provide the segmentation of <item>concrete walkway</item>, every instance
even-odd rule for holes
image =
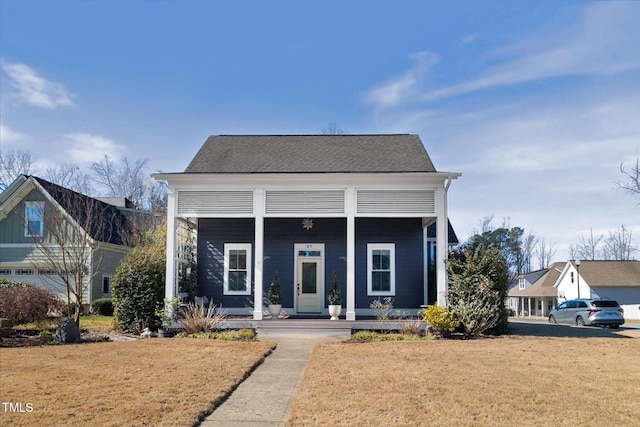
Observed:
[[[340,341],[349,337],[340,331],[314,331],[310,330],[288,331],[277,330],[259,332],[259,339],[275,341],[278,346],[253,373],[233,392],[229,398],[201,423],[202,427],[226,426],[241,427],[251,427],[284,426],[287,421],[292,401],[297,389],[304,369],[312,349],[317,343],[331,341]]]

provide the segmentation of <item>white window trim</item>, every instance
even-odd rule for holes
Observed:
[[[25,202],[24,230],[24,237],[42,237],[44,233],[44,202]],[[39,234],[34,234],[30,233],[29,228],[29,208],[32,206],[37,206],[41,214]]]
[[[367,292],[368,296],[395,296],[395,244],[391,243],[371,243],[367,245]],[[389,250],[390,254],[390,291],[374,291],[372,288],[373,251],[375,250]]]
[[[526,288],[526,283],[524,278],[520,278],[519,281],[519,289],[522,290]]]
[[[248,243],[239,244],[235,243],[226,243],[224,246],[224,295],[251,295],[252,273],[252,245]],[[244,291],[235,291],[229,290],[229,255],[231,250],[246,250],[247,274],[247,289]]]

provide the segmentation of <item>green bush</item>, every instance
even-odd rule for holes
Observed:
[[[18,288],[31,287],[36,286],[32,283],[28,282],[21,282],[2,278],[1,280],[0,278],[0,288]]]
[[[508,318],[508,312],[504,304],[507,292],[508,276],[508,267],[499,250],[488,248],[464,248],[450,254],[447,266],[449,271],[449,290],[448,294],[449,306],[454,312],[464,328],[466,336],[477,335],[489,333],[498,334],[506,330]]]
[[[8,319],[3,323],[3,327],[12,327],[19,324],[42,321],[53,315],[61,312],[64,307],[64,303],[56,294],[48,290],[33,286],[27,286],[23,287],[0,287],[0,317]]]
[[[91,307],[91,313],[106,316],[113,316],[114,312],[113,304],[111,299],[107,298],[101,298],[92,302]]]
[[[140,333],[146,327],[153,328],[159,326],[160,320],[156,314],[157,307],[163,304],[165,277],[165,252],[166,240],[162,231],[158,229],[153,235],[149,236],[146,244],[137,247],[123,259],[116,269],[112,278],[112,300],[117,327],[124,332]]]

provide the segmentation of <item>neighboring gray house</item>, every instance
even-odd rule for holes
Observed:
[[[269,284],[277,271],[281,277],[282,308],[289,314],[327,314],[327,292],[335,270],[342,289],[344,312],[347,320],[355,320],[357,315],[371,315],[370,304],[377,299],[392,297],[395,308],[415,311],[423,304],[446,304],[447,278],[445,263],[450,242],[447,215],[447,193],[450,185],[461,173],[436,171],[418,135],[296,135],[210,136],[184,172],[155,174],[154,178],[168,182],[166,299],[178,294],[178,270],[180,263],[179,223],[182,218],[197,226],[198,293],[220,303],[229,314],[251,314],[255,320],[262,319]]]
[[[0,194],[0,278],[32,283],[59,293],[66,299],[66,288],[53,265],[63,265],[45,253],[43,242],[53,251],[62,253],[54,235],[64,232],[71,237],[73,231],[77,231],[87,238],[78,241],[86,242],[87,247],[73,253],[86,253],[84,303],[89,303],[96,299],[111,296],[111,276],[122,258],[130,251],[131,238],[135,230],[131,218],[131,206],[123,199],[117,200],[121,206],[116,206],[70,190],[34,176],[21,175]],[[59,226],[63,220],[71,227],[65,230]]]

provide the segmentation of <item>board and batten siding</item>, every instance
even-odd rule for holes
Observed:
[[[255,263],[254,222],[253,218],[199,218],[198,223],[198,242],[197,246],[198,268],[198,284],[200,294],[209,298],[213,298],[215,304],[225,307],[253,307],[253,283],[251,283],[251,295],[224,295],[224,243],[250,243],[252,247],[252,265],[248,266],[253,270]]]
[[[423,265],[423,237],[422,220],[418,218],[356,218],[355,272],[356,278],[356,309],[369,309],[371,303],[377,299],[381,300],[385,297],[367,296],[367,243],[395,243],[395,273],[396,293],[392,297],[394,308],[418,308],[423,302],[423,282],[424,278]]]
[[[320,243],[325,245],[324,259],[325,275],[323,308],[327,306],[326,299],[331,283],[332,273],[336,271],[345,299],[346,297],[346,218],[313,218],[313,227],[309,230],[302,228],[302,218],[265,218],[264,227],[265,237],[264,242],[263,285],[265,298],[274,275],[277,270],[281,281],[282,303],[284,307],[293,307],[295,295],[294,258],[294,245]],[[356,218],[356,308],[369,309],[372,302],[380,297],[367,296],[367,243],[395,243],[395,253],[396,294],[392,297],[396,308],[418,308],[423,302],[423,239],[422,220],[418,218]],[[198,258],[199,289],[201,294],[214,298],[215,303],[231,308],[253,307],[253,295],[239,296],[228,296],[223,293],[224,243],[250,243],[255,254],[254,235],[254,220],[250,218],[223,219],[201,219],[199,221]]]
[[[9,212],[6,218],[0,220],[0,244],[15,243],[33,243],[33,239],[31,237],[25,236],[25,202],[45,202],[46,200],[42,193],[36,190],[32,190],[26,195],[22,201]],[[46,236],[47,233],[45,220],[44,232]]]
[[[293,307],[296,290],[296,279],[294,275],[295,256],[294,249],[295,244],[309,244],[320,243],[324,244],[324,299],[322,306],[327,307],[326,296],[330,289],[333,270],[337,274],[342,290],[343,300],[346,293],[346,218],[313,218],[313,228],[307,230],[302,227],[302,218],[266,218],[265,222],[264,269],[264,295],[267,295],[268,289],[276,271],[280,274],[281,283],[282,303],[284,307]]]

